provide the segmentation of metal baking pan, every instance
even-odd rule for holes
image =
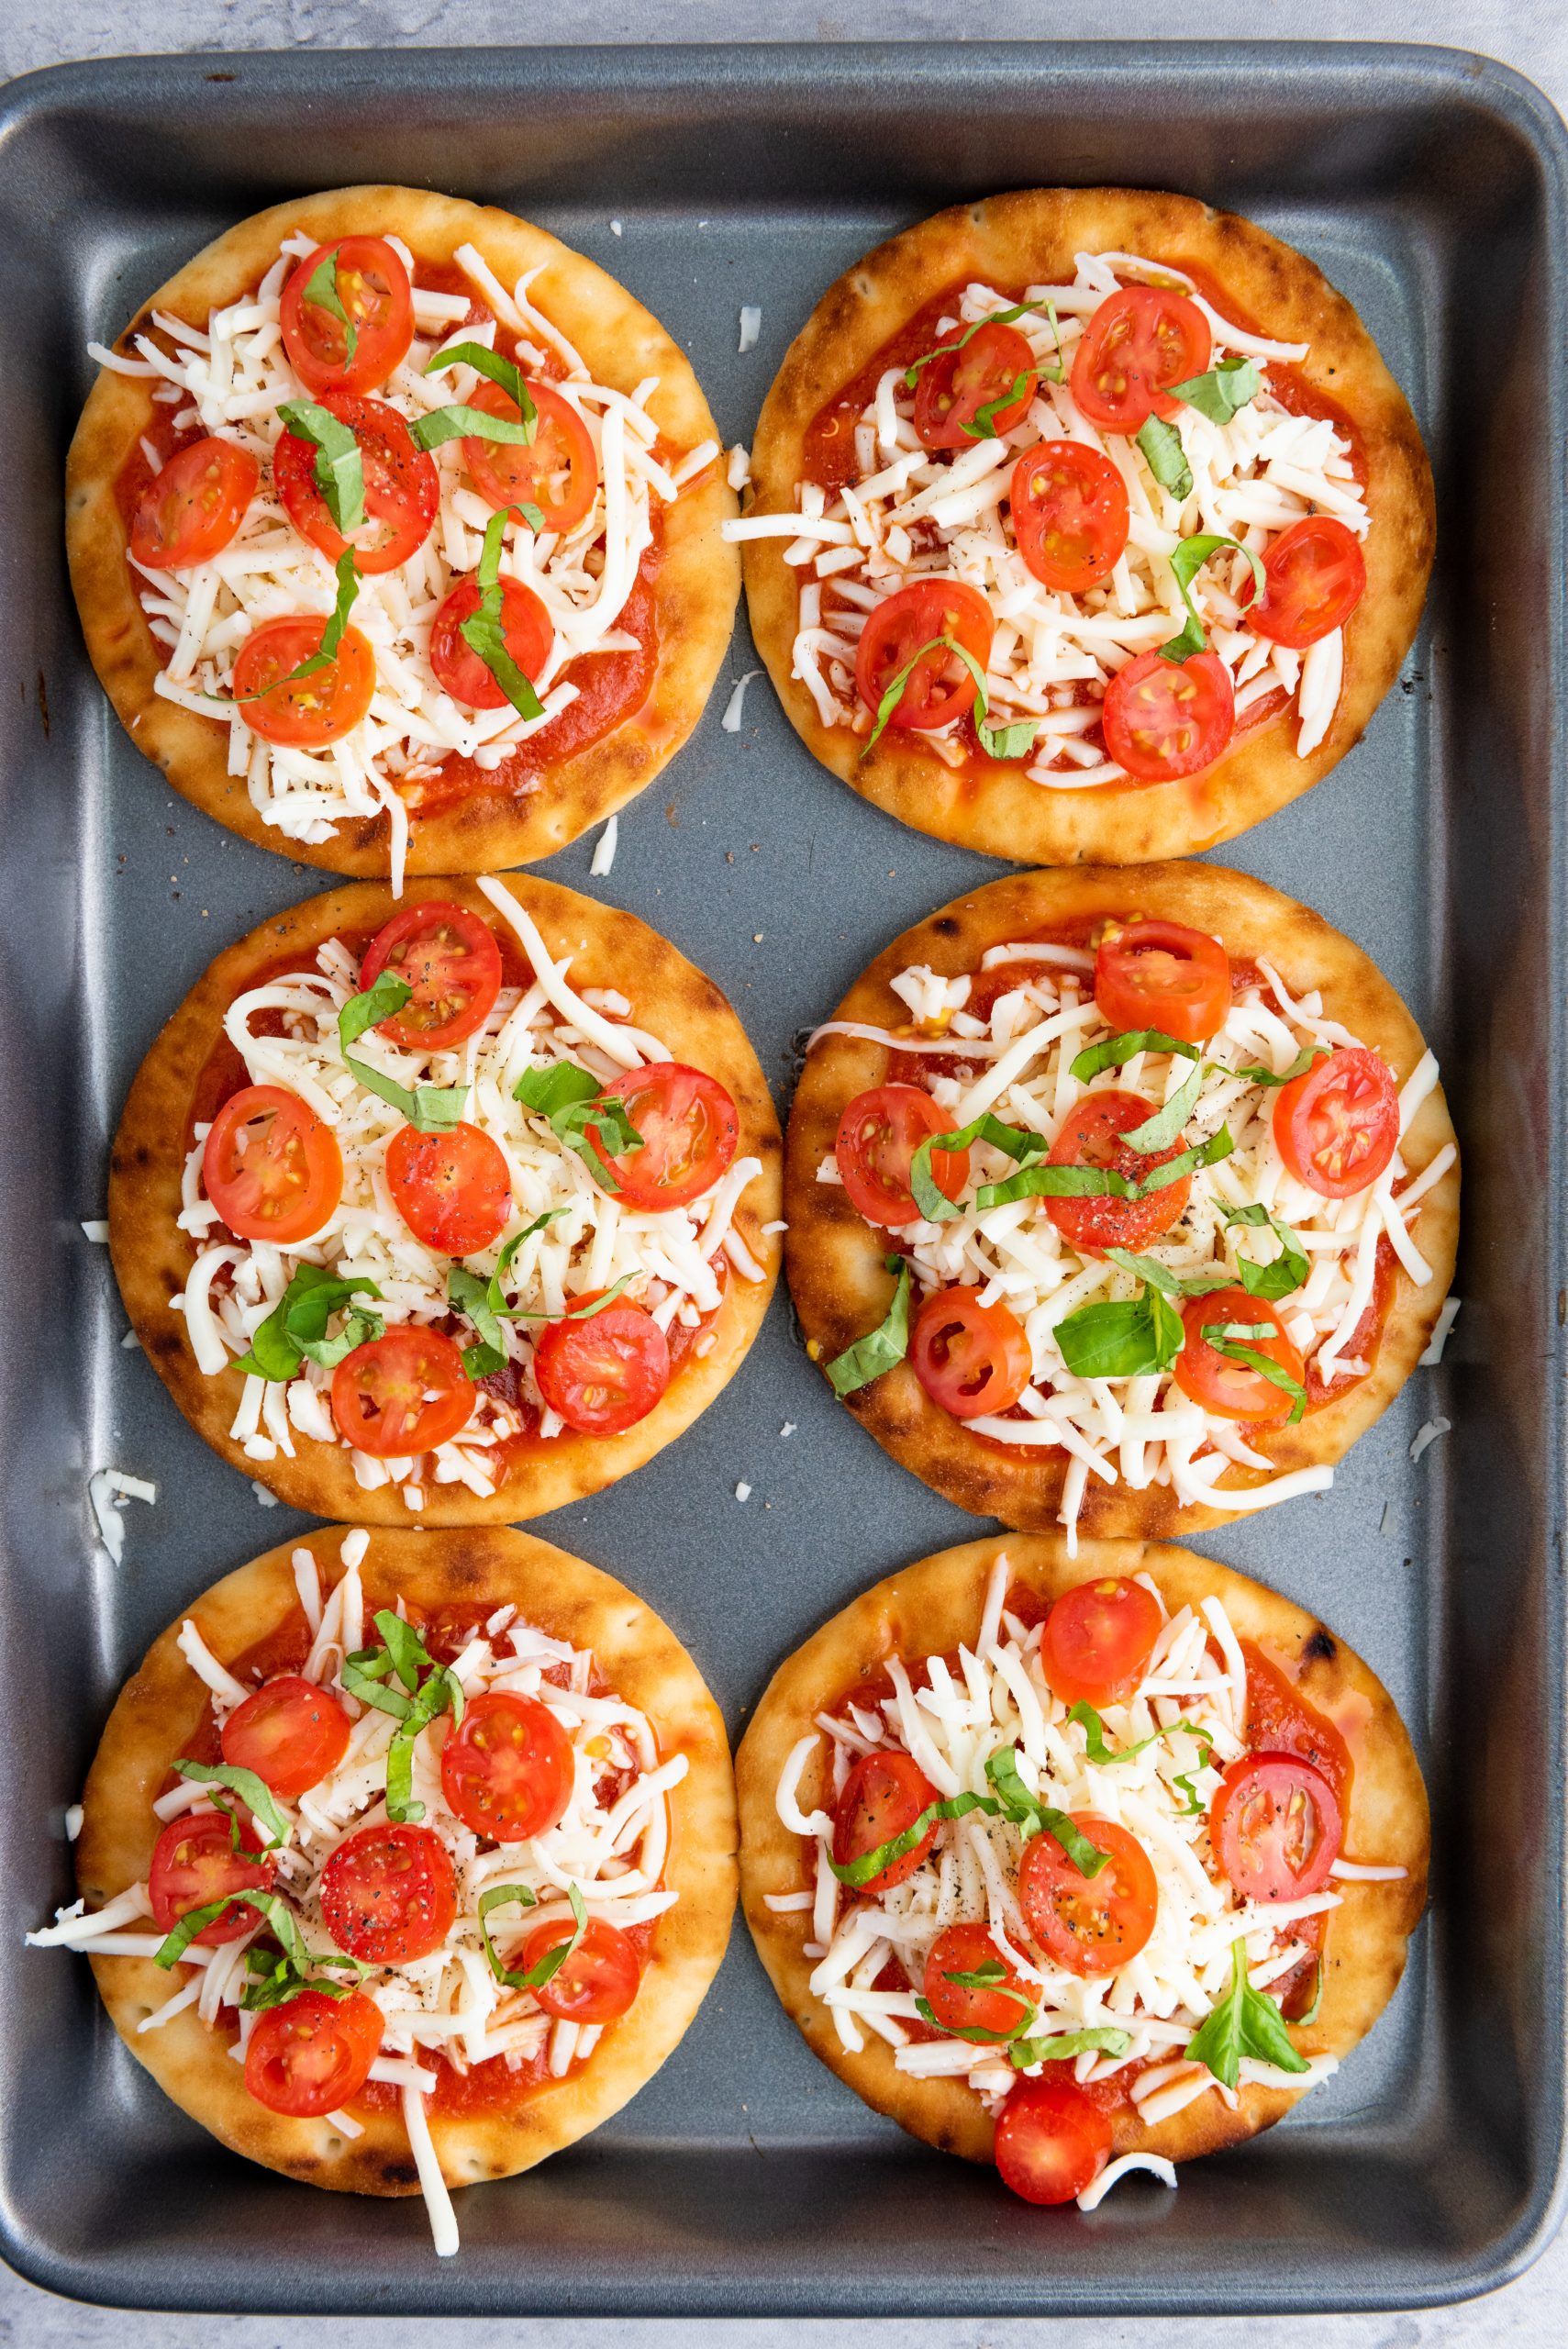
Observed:
[[[1528,83],[1478,58],[1414,47],[960,45],[202,56],[61,67],[0,96],[0,1216],[7,1283],[0,1399],[0,1632],[11,1692],[0,1720],[0,2243],[35,2281],[88,2300],[228,2311],[1040,2313],[1413,2308],[1498,2285],[1541,2247],[1558,2210],[1563,2152],[1563,937],[1568,266],[1562,123]],[[107,1136],[137,1059],[213,952],[324,878],[233,840],[173,797],[125,740],[83,657],[61,559],[61,464],[91,373],[83,353],[210,234],[287,193],[373,177],[422,183],[528,213],[616,271],[687,347],[727,436],[745,438],[786,343],[828,281],[879,237],[963,195],[1059,180],[1167,186],[1239,208],[1306,249],[1354,301],[1416,405],[1438,472],[1440,546],[1427,629],[1365,740],[1325,783],[1223,854],[1322,909],[1380,960],[1440,1052],[1467,1162],[1457,1337],[1345,1462],[1332,1492],[1206,1538],[1203,1545],[1319,1609],[1389,1681],[1429,1773],[1437,1829],[1433,1906],[1405,1985],[1367,2045],[1281,2130],[1185,2170],[1177,2194],[1135,2181],[1094,2216],[1034,2212],[869,2112],[809,2055],[767,1987],[742,1932],[686,2043],[623,2115],[539,2171],[463,2195],[462,2257],[437,2264],[419,2205],[311,2194],[224,2153],[163,2099],[117,2043],[82,1962],[20,1948],[70,1883],[61,1824],[115,1691],[154,1632],[201,1586],[293,1529],[194,1438],[125,1331],[105,1254],[78,1228],[102,1210]],[[539,1529],[633,1584],[689,1642],[739,1730],[776,1661],[875,1576],[976,1529],[869,1444],[795,1345],[782,1299],[746,1367],[694,1431],[634,1477]],[[655,923],[725,985],[786,1097],[792,1042],[893,933],[995,868],[895,826],[812,764],[760,680],[728,734],[726,683],[676,765],[624,815],[615,870],[595,883],[581,841],[546,869]],[[106,1464],[157,1479],[157,1508],[133,1506],[120,1568],[93,1545],[84,1482]],[[1411,1465],[1413,1431],[1439,1411],[1454,1429]],[[741,304],[762,305],[761,344],[737,355]],[[741,621],[727,676],[755,665]]]

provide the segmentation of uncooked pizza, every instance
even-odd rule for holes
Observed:
[[[1436,1061],[1401,1000],[1367,955],[1315,913],[1246,875],[1209,864],[1020,874],[957,900],[892,943],[812,1038],[789,1122],[785,1177],[789,1284],[808,1348],[842,1399],[893,1455],[960,1506],[1032,1531],[1172,1536],[1328,1488],[1341,1454],[1391,1402],[1437,1333],[1456,1250],[1460,1169]]]
[[[398,903],[384,885],[350,885],[271,920],[218,958],[160,1034],[133,1084],[112,1151],[108,1222],[115,1272],[139,1341],[192,1424],[225,1458],[295,1506],[323,1516],[406,1524],[517,1520],[596,1491],[650,1458],[694,1419],[737,1370],[765,1314],[778,1264],[780,1137],[764,1079],[736,1016],[714,983],[637,919],[551,884],[517,875],[414,885]]]
[[[131,737],[186,797],[237,832],[297,860],[369,877],[486,869],[546,856],[640,791],[680,746],[701,713],[730,635],[740,576],[717,528],[735,507],[706,404],[685,356],[649,312],[597,266],[514,216],[414,189],[367,185],[287,202],[239,223],[198,254],[145,304],[112,348],[92,347],[102,370],[72,442],[68,469],[68,541],[74,590],[94,665]]]
[[[1313,1617],[1243,1576],[1180,1548],[1093,1542],[1074,1562],[1057,1536],[992,1539],[938,1554],[880,1584],[824,1626],[774,1675],[737,1756],[744,1909],[761,1956],[786,2009],[817,2054],[870,2104],[943,2150],[996,2165],[1003,2182],[1029,2202],[1093,2208],[1129,2170],[1151,2171],[1173,2188],[1176,2162],[1251,2138],[1334,2072],[1393,1996],[1425,1898],[1430,1832],[1421,1774],[1391,1698],[1368,1667]]]
[[[1129,863],[1188,853],[1233,836],[1319,780],[1355,743],[1396,676],[1419,621],[1435,538],[1430,470],[1409,406],[1353,308],[1305,257],[1252,224],[1187,198],[1106,188],[1016,192],[944,212],[880,246],[830,287],[791,348],[757,425],[749,509],[725,534],[744,543],[751,630],[793,724],[817,759],[877,806],[936,837],[1029,863]]]

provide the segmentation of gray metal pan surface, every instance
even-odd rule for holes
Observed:
[[[1560,2197],[1563,2139],[1563,766],[1568,139],[1540,93],[1498,66],[1429,48],[953,45],[203,57],[61,67],[0,97],[0,1071],[5,1330],[0,1381],[0,1640],[11,1691],[0,1722],[0,2243],[17,2266],[56,2291],[126,2305],[294,2312],[1013,2313],[1413,2308],[1499,2284],[1546,2240]],[[1395,2005],[1351,2064],[1271,2137],[1185,2171],[1176,2195],[1135,2180],[1094,2216],[1034,2212],[870,2114],[811,2059],[769,1990],[742,1932],[688,2041],[618,2120],[540,2171],[462,2197],[462,2256],[437,2264],[418,2205],[313,2195],[223,2154],[154,2090],[116,2041],[81,1962],[23,1952],[20,1934],[69,1892],[61,1822],[119,1681],[183,1600],[291,1527],[193,1437],[125,1331],[106,1259],[78,1223],[102,1213],[106,1148],[128,1077],[162,1019],[219,946],[320,879],[229,838],[176,799],[123,737],[83,659],[61,553],[61,462],[91,373],[83,351],[219,227],[290,192],[376,176],[434,185],[528,213],[616,271],[689,350],[727,437],[744,439],[787,341],[830,278],[881,236],[965,195],[1057,181],[1165,185],[1236,207],[1302,246],[1354,300],[1415,403],[1437,466],[1441,539],[1430,613],[1399,687],[1332,777],[1222,854],[1320,907],[1382,962],[1439,1050],[1467,1160],[1457,1336],[1345,1464],[1332,1490],[1200,1544],[1321,1610],[1388,1680],[1429,1772],[1436,1821],[1435,1902]],[[797,1349],[783,1298],[740,1376],[692,1432],[635,1477],[539,1530],[634,1584],[693,1647],[739,1731],[776,1661],[856,1589],[974,1528],[868,1443]],[[755,664],[742,622],[713,706],[678,763],[624,815],[614,872],[593,882],[584,841],[547,869],[662,928],[730,993],[786,1102],[793,1042],[894,932],[995,868],[895,827],[813,765],[758,679],[737,735],[720,728],[729,681]],[[105,1464],[157,1479],[157,1508],[132,1507],[123,1565],[93,1545],[85,1478]],[[1453,1431],[1411,1464],[1413,1431],[1440,1411]],[[762,306],[758,348],[737,353],[740,305]]]

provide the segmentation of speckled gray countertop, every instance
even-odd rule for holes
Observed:
[[[1071,38],[1340,38],[1423,40],[1485,51],[1529,75],[1568,112],[1568,8],[1562,0],[989,0],[983,9],[956,8],[947,0],[551,0],[548,11],[525,10],[517,0],[0,0],[0,79],[70,59],[151,51],[525,43],[541,33],[552,42],[762,39],[951,38],[960,24],[975,35]],[[0,2266],[0,2349],[226,2349],[427,2348],[433,2331],[448,2349],[665,2349],[696,2341],[702,2349],[1013,2349],[1048,2340],[1056,2349],[1559,2349],[1568,2339],[1568,2232],[1518,2283],[1483,2300],[1444,2311],[1361,2317],[1162,2321],[375,2321],[173,2318],[95,2310],[47,2297]]]

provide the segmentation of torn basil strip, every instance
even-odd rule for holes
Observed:
[[[286,674],[244,695],[211,693],[203,697],[230,707],[240,708],[304,681],[333,664],[360,591],[361,576],[353,549],[347,549],[336,563],[337,594],[333,612],[327,617],[318,648]]]
[[[1329,1047],[1314,1042],[1303,1048],[1285,1070],[1277,1074],[1259,1065],[1249,1066],[1237,1071],[1223,1070],[1222,1074],[1238,1075],[1250,1083],[1268,1087],[1280,1087],[1293,1082],[1310,1069],[1318,1058],[1329,1056]]]
[[[1018,2070],[1027,2070],[1036,2064],[1069,2060],[1088,2052],[1105,2053],[1118,2057],[1126,2054],[1131,2043],[1129,2033],[1113,2026],[1099,2026],[1031,2038],[1019,2034],[1011,2041],[1007,2050],[1009,2062]]]
[[[514,1088],[514,1097],[526,1108],[545,1118],[557,1140],[583,1159],[602,1189],[615,1196],[621,1186],[597,1144],[612,1157],[621,1157],[644,1146],[643,1137],[630,1121],[619,1098],[604,1091],[605,1081],[575,1063],[562,1062],[525,1070]]]
[[[1263,1264],[1238,1255],[1240,1284],[1251,1295],[1273,1302],[1295,1293],[1309,1278],[1310,1264],[1295,1230],[1273,1219],[1261,1203],[1226,1212],[1226,1226],[1264,1227],[1272,1231],[1282,1252],[1276,1259]]]
[[[1069,1371],[1082,1378],[1127,1378],[1158,1375],[1171,1369],[1183,1347],[1184,1330],[1181,1315],[1156,1286],[1146,1286],[1139,1299],[1090,1303],[1056,1323],[1054,1332]]]
[[[1026,1165],[1020,1173],[995,1184],[979,1187],[973,1204],[979,1211],[1030,1197],[1106,1197],[1138,1201],[1229,1155],[1235,1141],[1224,1125],[1216,1135],[1135,1180],[1122,1175],[1116,1169],[1057,1163]]]
[[[1184,2048],[1187,2059],[1203,2064],[1226,2088],[1235,2089],[1239,2083],[1240,2061],[1244,2058],[1267,2064],[1296,2075],[1310,2068],[1291,2042],[1278,2003],[1254,1989],[1249,1981],[1245,1941],[1238,1938],[1231,1949],[1232,1978],[1229,1990]]]
[[[351,366],[357,353],[359,339],[358,328],[343,303],[338,283],[338,264],[339,247],[334,246],[327,253],[306,284],[303,295],[304,301],[327,312],[343,325],[345,331],[344,367]]]
[[[576,1882],[568,1882],[567,1896],[573,1918],[573,1934],[552,1946],[532,1968],[526,1970],[506,1969],[495,1948],[487,1920],[492,1910],[513,1904],[526,1909],[539,1906],[538,1897],[530,1887],[522,1884],[501,1884],[489,1887],[480,1897],[477,1906],[481,1932],[485,1953],[495,1979],[510,1988],[534,1990],[546,1987],[580,1945],[589,1923],[585,1904]]]
[[[482,344],[470,340],[445,347],[432,357],[423,372],[428,375],[462,364],[469,366],[502,389],[518,409],[522,423],[521,439],[531,443],[537,433],[538,411],[517,363]]]
[[[1193,493],[1193,479],[1179,433],[1173,424],[1151,415],[1135,436],[1136,442],[1159,486],[1182,502]]]
[[[1201,375],[1168,386],[1166,395],[1190,406],[1218,427],[1228,425],[1240,409],[1251,403],[1263,388],[1263,375],[1255,360],[1245,356],[1223,361]]]
[[[516,422],[462,404],[455,404],[427,412],[409,426],[410,435],[418,448],[428,452],[457,438],[473,438],[499,443],[528,444],[534,440],[536,428],[524,422]]]
[[[1010,762],[1025,757],[1036,740],[1040,720],[1019,720],[996,729],[989,725],[984,671],[973,655],[954,639],[943,634],[922,646],[892,680],[879,699],[873,729],[859,756],[862,762],[870,754],[891,719],[916,669],[930,653],[943,650],[956,656],[968,670],[975,685],[976,736],[983,753],[995,760]]]
[[[359,1700],[388,1713],[399,1723],[386,1753],[386,1810],[394,1823],[417,1822],[424,1815],[424,1805],[412,1798],[413,1748],[417,1738],[441,1713],[450,1710],[454,1725],[462,1720],[465,1705],[461,1684],[450,1668],[431,1659],[421,1633],[392,1609],[381,1609],[373,1617],[382,1645],[355,1652],[345,1659],[340,1676],[346,1691]]]
[[[1004,1747],[992,1753],[985,1765],[985,1776],[994,1787],[1005,1815],[1029,1837],[1049,1831],[1080,1875],[1091,1879],[1102,1870],[1110,1855],[1083,1834],[1068,1813],[1045,1804],[1029,1792],[1017,1768],[1017,1748]]]
[[[1194,1068],[1175,1095],[1146,1120],[1120,1137],[1125,1145],[1146,1156],[1165,1151],[1178,1140],[1195,1108],[1203,1082],[1204,1071],[1201,1063]]]
[[[1119,1032],[1079,1052],[1071,1063],[1070,1074],[1082,1084],[1108,1068],[1118,1067],[1145,1052],[1173,1055],[1197,1061],[1201,1054],[1199,1046],[1175,1039],[1155,1030]]]
[[[998,2031],[973,2025],[955,2025],[940,2021],[929,2001],[922,1995],[916,1995],[917,2011],[923,2021],[947,2036],[979,2044],[1000,2044],[1008,2048],[1034,2025],[1038,2011],[1034,2004],[1019,1990],[1008,1985],[997,1994],[1018,2000],[1021,2010],[1019,2019],[1011,2030]],[[959,1976],[948,1976],[947,1980],[959,1980]]]
[[[983,1140],[1022,1165],[1047,1153],[1051,1146],[1044,1135],[1008,1125],[986,1111],[959,1130],[925,1139],[912,1155],[909,1180],[911,1195],[923,1218],[930,1222],[954,1219],[962,1212],[957,1203],[948,1199],[936,1182],[932,1165],[933,1152],[955,1155]]]
[[[1280,1333],[1272,1323],[1244,1324],[1203,1324],[1199,1335],[1216,1353],[1248,1367],[1292,1398],[1293,1407],[1285,1425],[1298,1424],[1305,1411],[1307,1396],[1304,1385],[1249,1341],[1257,1338],[1276,1340]]]
[[[972,439],[1001,438],[1001,429],[997,421],[1000,415],[1025,396],[1035,379],[1036,369],[1030,367],[1019,371],[1006,391],[978,407],[973,420],[962,422],[961,429]]]
[[[346,540],[365,522],[366,515],[363,462],[358,440],[350,427],[316,401],[303,399],[284,403],[277,413],[289,431],[316,447],[315,479],[336,530]]]
[[[1190,593],[1191,581],[1212,555],[1228,549],[1244,556],[1251,570],[1255,596],[1264,593],[1264,573],[1258,557],[1238,540],[1215,534],[1199,534],[1183,540],[1170,557],[1170,564],[1188,616],[1181,633],[1157,648],[1161,659],[1178,664],[1206,649],[1208,641]]]
[[[172,1765],[175,1774],[190,1781],[221,1787],[242,1801],[266,1834],[267,1848],[277,1848],[286,1842],[290,1829],[270,1789],[254,1771],[225,1764],[206,1764],[180,1758]]]
[[[856,1889],[863,1888],[878,1875],[913,1852],[935,1825],[944,1820],[961,1819],[975,1809],[995,1816],[1002,1807],[995,1798],[966,1792],[953,1798],[938,1800],[928,1806],[905,1831],[851,1861],[840,1863],[828,1853],[828,1865],[839,1880]]]
[[[906,1260],[892,1255],[885,1260],[887,1270],[897,1272],[895,1291],[883,1322],[828,1364],[825,1371],[840,1399],[866,1386],[905,1359],[907,1350],[912,1275]]]
[[[477,577],[480,597],[478,608],[459,625],[459,635],[482,662],[518,714],[528,721],[543,718],[543,706],[533,684],[515,661],[505,641],[504,598],[498,565],[509,507],[492,515],[486,526]]]
[[[1114,1749],[1106,1744],[1103,1717],[1087,1700],[1078,1700],[1069,1709],[1066,1720],[1084,1728],[1087,1758],[1097,1766],[1109,1766],[1130,1759],[1157,1742],[1180,1735],[1189,1736],[1200,1744],[1204,1753],[1198,1767],[1207,1767],[1214,1750],[1212,1739],[1207,1731],[1196,1724],[1180,1720],[1157,1729],[1148,1736],[1129,1745]]]
[[[940,345],[911,362],[905,369],[904,380],[906,389],[915,390],[921,372],[935,362],[960,351],[986,325],[1006,325],[1043,306],[1047,309],[1054,330],[1057,318],[1053,305],[1045,297],[1039,297],[985,316],[973,322],[956,340]],[[1059,359],[1061,350],[1059,334],[1057,338]]]
[[[364,1276],[339,1277],[311,1263],[298,1264],[277,1305],[254,1331],[248,1353],[237,1360],[236,1368],[275,1383],[294,1378],[306,1358],[331,1369],[360,1345],[384,1333],[384,1322],[379,1315],[352,1302],[362,1296],[381,1297],[380,1286]],[[347,1308],[344,1325],[337,1338],[328,1339],[327,1327],[333,1314]]]
[[[338,1014],[339,1041],[345,1063],[360,1084],[395,1108],[418,1132],[450,1131],[460,1120],[467,1086],[440,1087],[423,1085],[411,1089],[350,1055],[349,1047],[367,1030],[401,1009],[413,992],[405,982],[384,971],[372,987],[350,998]]]

